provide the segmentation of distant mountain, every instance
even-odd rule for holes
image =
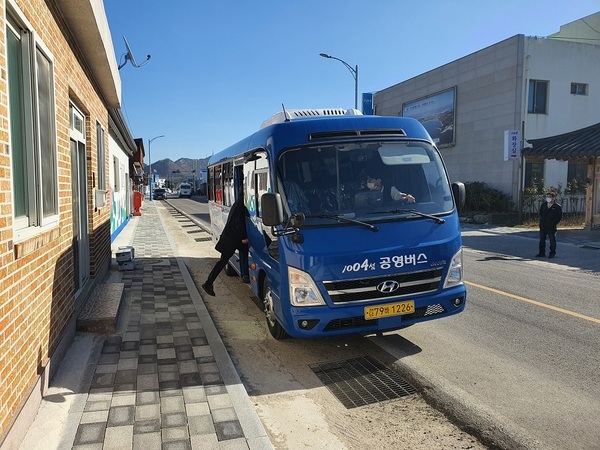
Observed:
[[[173,162],[170,158],[152,162],[152,171],[158,174],[158,177],[165,179],[169,179],[176,183],[188,180],[194,177],[193,171],[196,170],[195,179],[199,178],[200,169],[206,169],[209,157],[200,159],[181,158]],[[146,163],[144,169],[147,174],[150,168]]]

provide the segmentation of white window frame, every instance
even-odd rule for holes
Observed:
[[[20,111],[12,112],[11,93],[9,88],[8,118],[10,124],[17,113],[20,119],[9,128],[11,131],[9,139],[13,186],[13,196],[18,195],[17,189],[22,192],[22,199],[13,198],[13,227],[16,240],[26,239],[57,225],[59,220],[58,151],[56,124],[54,57],[35,32],[23,14],[12,1],[8,1],[5,25],[7,53],[9,36],[17,40],[12,42],[19,45],[20,66],[8,68],[8,84],[11,85],[11,72],[19,78],[18,98],[12,100],[18,102]],[[15,157],[17,150],[20,154],[22,175],[17,175],[14,170]],[[38,64],[42,59],[47,65],[48,79],[37,78],[43,66]],[[18,215],[17,201],[22,201],[23,213]],[[40,92],[45,89],[47,94],[45,98],[40,97]],[[19,182],[17,177],[21,177],[22,184],[14,184]],[[7,55],[7,66],[11,61]],[[14,135],[18,132],[20,137]]]
[[[117,156],[113,156],[113,160],[114,180],[114,184],[113,189],[115,193],[120,192],[121,188],[122,181],[121,178],[121,165],[119,160]]]
[[[101,123],[97,121],[96,124],[96,128],[97,162],[98,172],[97,181],[97,189],[102,190],[106,190],[107,181],[106,178],[106,149],[105,144],[106,134],[104,129]]]
[[[540,114],[547,115],[549,110],[549,94],[550,90],[549,81],[545,80],[530,79],[528,83],[528,90],[529,88],[528,97],[527,110],[528,114]],[[543,110],[539,110],[538,107],[541,102],[538,100],[541,95],[541,86],[545,87]]]
[[[69,107],[70,134],[70,138],[75,141],[81,143],[86,144],[86,117],[76,105],[72,102],[70,102]]]
[[[572,82],[571,84],[570,93],[573,95],[581,95],[585,96],[588,95],[588,84],[584,83],[582,83]]]

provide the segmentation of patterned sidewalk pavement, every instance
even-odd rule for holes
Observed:
[[[183,262],[176,258],[155,204],[145,200],[142,216],[134,217],[113,244],[113,253],[119,246],[132,245],[135,251],[135,270],[118,272],[124,291],[117,334],[105,337],[97,346],[95,360],[81,384],[83,395],[70,406],[69,421],[57,448],[94,449],[273,449],[272,445],[245,390],[198,292]],[[44,419],[42,409],[22,447],[27,449],[36,439],[35,424]],[[49,448],[42,441],[40,448]],[[60,385],[60,373],[56,380]]]

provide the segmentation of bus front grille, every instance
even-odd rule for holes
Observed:
[[[323,331],[332,331],[350,328],[365,327],[369,327],[376,326],[378,322],[378,319],[370,320],[366,320],[364,317],[360,316],[359,317],[355,317],[336,319],[330,321],[324,329]]]
[[[339,304],[354,302],[366,302],[384,300],[387,298],[399,298],[435,292],[439,289],[442,278],[443,268],[382,276],[378,277],[336,281],[326,281],[323,283],[329,295],[334,303]],[[387,289],[378,290],[378,285],[381,289],[382,285],[397,287],[391,292],[385,292]]]
[[[372,327],[378,325],[378,319],[370,320],[366,320],[362,315],[357,317],[353,317],[336,319],[331,320],[323,330],[325,332],[351,328]],[[417,308],[414,313],[402,316],[402,320],[406,320],[432,316],[438,314],[442,314],[446,312],[445,308],[440,304],[435,304]]]
[[[415,318],[426,317],[444,313],[447,312],[443,305],[439,304],[432,304],[434,305],[429,305],[425,307],[416,308],[415,312],[411,314],[403,315],[403,320],[413,319]]]

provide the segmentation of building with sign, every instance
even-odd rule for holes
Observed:
[[[559,32],[546,37],[514,36],[447,64],[377,92],[373,96],[374,113],[380,115],[396,115],[413,117],[422,122],[438,145],[445,159],[451,178],[465,182],[480,181],[511,196],[514,204],[523,206],[523,192],[534,187],[555,187],[563,191],[578,189],[580,196],[585,197],[586,187],[594,182],[588,179],[596,160],[585,156],[563,158],[545,157],[539,153],[521,156],[521,150],[532,147],[531,141],[569,133],[599,123],[600,110],[600,12],[560,27]],[[588,224],[599,211],[587,211]],[[577,204],[599,204],[591,200]],[[568,202],[571,196],[564,195],[563,202]],[[517,146],[514,141],[516,135],[519,141]]]

